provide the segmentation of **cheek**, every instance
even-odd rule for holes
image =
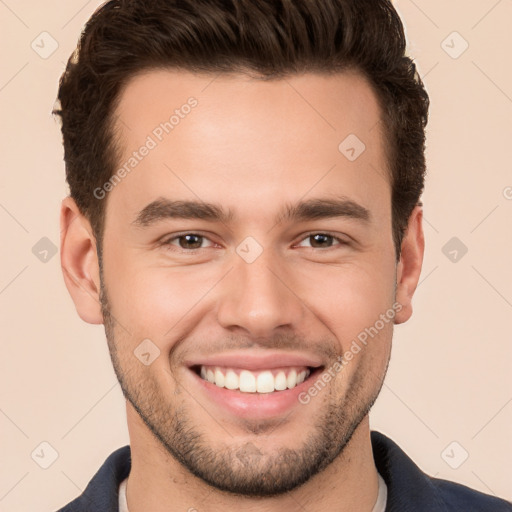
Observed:
[[[394,286],[392,270],[386,272],[378,265],[382,262],[375,261],[361,264],[335,268],[330,266],[321,277],[310,275],[308,279],[302,282],[303,295],[307,300],[308,305],[337,338],[340,352],[347,350],[352,340],[356,338],[367,329],[371,329],[378,322],[377,328],[381,337],[389,336],[392,329],[391,319],[383,325],[379,315],[384,314],[392,307],[394,300]],[[321,283],[321,286],[311,286],[311,282]],[[395,312],[391,311],[388,316],[393,317]]]
[[[120,264],[109,276],[108,290],[111,303],[116,305],[111,310],[118,321],[131,333],[134,340],[148,338],[153,340],[164,350],[171,347],[164,347],[171,340],[178,338],[190,325],[190,321],[197,321],[197,313],[201,308],[203,298],[219,279],[215,276],[207,276],[191,267],[179,269],[159,267],[123,268]]]

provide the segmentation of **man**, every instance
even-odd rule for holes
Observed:
[[[130,444],[111,454],[82,495],[61,511],[338,511],[509,511],[511,503],[423,473],[391,439],[369,428],[369,412],[380,391],[388,366],[394,324],[406,322],[412,314],[411,302],[421,271],[424,249],[421,201],[425,171],[425,136],[429,99],[412,61],[406,57],[403,27],[389,0],[213,1],[115,1],[107,2],[90,18],[60,83],[59,96],[67,176],[71,194],[61,204],[61,258],[65,281],[82,320],[104,325],[113,365],[126,399]]]

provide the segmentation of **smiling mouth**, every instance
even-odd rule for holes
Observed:
[[[295,388],[303,382],[312,378],[323,370],[323,366],[316,367],[304,366],[292,366],[255,371],[246,369],[204,365],[194,365],[189,368],[201,378],[220,388],[243,393],[269,393],[280,392]]]

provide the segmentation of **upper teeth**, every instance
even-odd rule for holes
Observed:
[[[294,368],[290,368],[279,370],[266,370],[257,372],[216,367],[211,367],[202,365],[200,369],[200,374],[202,378],[220,387],[224,387],[231,390],[239,390],[242,392],[252,392],[265,393],[293,388],[304,381],[310,374],[310,369]]]

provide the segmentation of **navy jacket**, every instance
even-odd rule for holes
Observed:
[[[388,490],[386,512],[512,512],[512,503],[477,491],[456,483],[431,477],[422,472],[398,445],[381,433],[372,430],[371,439],[376,467],[387,485]],[[115,451],[108,457],[89,483],[83,494],[57,512],[118,512],[118,486],[129,474],[131,465],[130,446],[127,445]]]

